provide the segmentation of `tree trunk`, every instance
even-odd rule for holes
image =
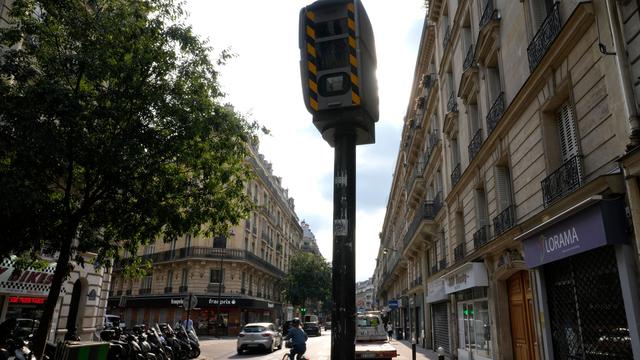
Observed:
[[[71,247],[75,231],[69,231],[63,241],[59,250],[59,256],[51,285],[51,288],[44,306],[43,314],[39,325],[34,337],[34,353],[37,359],[43,358],[47,337],[50,329],[51,323],[63,283],[68,273],[68,266],[70,262],[71,252]]]

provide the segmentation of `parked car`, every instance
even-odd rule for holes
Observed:
[[[121,320],[119,316],[115,315],[107,314],[104,317],[104,327],[107,328],[111,327],[112,328],[118,327],[123,328],[125,328],[125,322]]]
[[[271,323],[251,323],[244,326],[237,338],[237,353],[240,354],[247,350],[264,350],[272,353],[276,349],[282,349],[282,335],[275,324]]]
[[[324,324],[324,329],[325,331],[330,330],[331,330],[331,323],[330,321],[326,321]]]
[[[308,335],[312,335],[321,336],[321,327],[317,316],[315,315],[304,315],[303,329]]]

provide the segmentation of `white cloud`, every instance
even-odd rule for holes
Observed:
[[[196,33],[209,39],[215,55],[227,47],[238,56],[219,69],[221,83],[229,101],[240,111],[249,115],[271,130],[272,134],[261,138],[260,150],[273,165],[274,173],[283,178],[283,184],[295,200],[298,216],[309,221],[323,255],[330,260],[332,256],[332,196],[323,193],[322,189],[331,189],[331,184],[321,183],[332,178],[334,152],[315,129],[303,103],[299,70],[298,19],[300,9],[312,1],[289,0],[283,1],[241,0],[188,0],[189,21]],[[378,77],[380,101],[380,121],[376,127],[379,132],[383,122],[398,135],[406,111],[424,13],[423,0],[386,1],[371,0],[363,1],[374,28],[378,61]],[[357,280],[364,280],[372,275],[386,206],[386,195],[383,202],[367,208],[357,208]],[[389,148],[397,152],[399,138],[383,146],[369,145],[358,150],[358,169],[374,169],[388,179],[374,190],[388,195],[396,155],[388,156]],[[367,181],[367,177],[358,177],[358,184]],[[386,134],[378,132],[378,140]]]

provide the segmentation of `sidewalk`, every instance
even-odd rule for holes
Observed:
[[[412,351],[411,342],[404,340],[391,340],[390,344],[396,348],[399,356],[394,359],[401,360],[412,360]],[[437,353],[429,349],[423,349],[420,345],[416,345],[416,360],[437,360],[438,358]]]

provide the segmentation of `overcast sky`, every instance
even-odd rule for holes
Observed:
[[[193,26],[196,33],[207,39],[214,49],[213,58],[226,48],[238,56],[219,69],[222,89],[237,110],[270,129],[271,135],[261,136],[260,151],[273,165],[274,174],[283,178],[283,185],[295,200],[297,215],[309,223],[324,257],[332,260],[332,211],[333,149],[321,137],[303,103],[299,67],[298,30],[299,10],[312,1],[286,0],[187,0],[188,20]],[[377,73],[380,99],[380,119],[376,126],[376,144],[357,146],[356,278],[359,282],[373,276],[379,241],[378,234],[382,229],[387,201],[398,149],[403,120],[408,105],[410,89],[425,12],[424,0],[363,0],[374,30],[378,61]]]

